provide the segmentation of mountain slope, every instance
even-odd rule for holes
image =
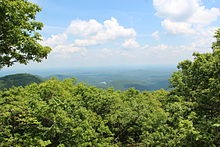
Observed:
[[[33,83],[40,83],[44,81],[41,77],[29,74],[23,73],[22,74],[18,74],[8,75],[0,78],[0,90],[3,90],[5,88],[10,88],[14,86],[23,86],[23,87],[27,85],[29,85]]]

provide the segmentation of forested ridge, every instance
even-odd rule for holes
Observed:
[[[29,74],[24,73],[22,74],[17,74],[9,75],[2,77],[0,77],[0,90],[3,90],[5,88],[10,88],[14,86],[19,87],[17,86],[21,86],[23,87],[29,85],[33,83],[40,83],[44,81],[44,79],[38,76],[36,76]]]
[[[220,47],[219,49],[220,30],[218,30],[215,36],[217,40],[212,46],[213,52],[204,54],[194,53],[194,61],[185,60],[178,65],[179,70],[172,74],[170,81],[173,89],[169,91],[161,90],[151,92],[145,91],[142,92],[134,89],[129,89],[123,92],[112,89],[101,89],[81,83],[76,84],[76,79],[67,79],[63,81],[59,81],[55,79],[51,79],[43,83],[30,85],[25,87],[16,87],[6,90],[0,92],[0,110],[1,114],[0,121],[0,140],[1,146],[102,146],[161,146],[220,146],[220,61]]]

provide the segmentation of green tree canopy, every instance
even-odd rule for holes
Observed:
[[[41,39],[41,35],[36,31],[42,29],[43,23],[35,21],[36,15],[41,9],[40,7],[35,4],[31,3],[26,0],[0,0],[0,68],[7,66],[12,66],[16,62],[23,64],[27,64],[30,60],[40,62],[44,58],[46,58],[51,49],[50,47],[45,47],[38,43]]]
[[[20,87],[11,88],[10,90],[0,91],[0,146],[12,146],[15,144],[18,146],[71,146],[115,146],[121,144],[131,144],[142,143],[144,138],[148,137],[150,132],[152,133],[151,138],[146,139],[146,144],[153,144],[156,133],[158,127],[165,123],[167,118],[167,114],[163,110],[159,101],[154,98],[152,94],[148,92],[142,93],[134,89],[130,89],[124,92],[108,89],[104,90],[93,87],[87,86],[81,83],[75,85],[75,80],[70,80],[58,81],[53,79],[43,83],[30,85],[24,88]]]
[[[197,146],[207,145],[220,146],[220,130],[219,132],[220,126],[220,29],[218,29],[215,34],[216,41],[212,45],[213,53],[203,53],[205,54],[197,53],[193,53],[194,61],[187,60],[183,61],[178,65],[179,71],[174,73],[172,76],[171,82],[174,89],[170,92],[173,95],[181,96],[185,102],[191,102],[195,104],[191,109],[197,114],[197,118],[194,122],[194,125],[200,133],[200,138],[197,142]]]
[[[213,42],[212,47],[212,48],[214,51],[220,49],[220,30],[219,28],[216,32],[214,37],[216,38],[216,42]]]

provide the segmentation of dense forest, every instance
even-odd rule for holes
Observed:
[[[151,92],[145,91],[142,92],[134,89],[129,89],[123,92],[115,90],[111,88],[105,90],[94,87],[88,86],[82,83],[76,84],[76,79],[67,79],[63,81],[52,79],[40,84],[34,84],[24,87],[15,87],[8,90],[1,91],[0,108],[1,115],[0,128],[1,132],[0,137],[1,146],[12,146],[16,144],[18,146],[68,146],[72,145],[77,146],[116,146],[120,145],[147,146],[220,146],[220,106],[220,54],[219,43],[218,41],[213,44],[213,53],[194,53],[194,61],[185,60],[178,65],[179,71],[173,73],[170,81],[173,89],[169,91],[161,90]],[[216,34],[217,41],[220,39],[220,29]]]
[[[193,53],[194,61],[186,60],[178,64],[178,71],[173,73],[170,82],[172,89],[168,91],[163,89],[156,91],[141,91],[131,88],[124,91],[116,90],[112,88],[102,89],[98,88],[82,83],[77,83],[74,78],[61,81],[53,78],[42,83],[36,83],[23,87],[14,87],[0,91],[0,146],[46,146],[50,147],[57,146],[61,147],[66,146],[105,146],[190,146],[201,147],[211,146],[216,147],[220,146],[220,29],[218,29],[215,34],[216,41],[212,45],[212,52],[208,53]],[[0,59],[0,63],[1,67],[14,65],[14,61],[24,64],[27,64],[29,60],[40,62],[50,52],[50,48],[42,46],[37,42],[40,38],[39,34],[34,34],[33,31],[42,27],[42,23],[32,22],[28,21],[30,16],[33,20],[36,12],[41,11],[39,7],[24,0],[0,0],[0,11],[8,13],[1,13],[0,22],[1,27],[0,34],[0,50],[1,54]],[[14,8],[20,11],[10,11]],[[9,46],[10,42],[13,47]],[[21,25],[21,29],[17,28]]]

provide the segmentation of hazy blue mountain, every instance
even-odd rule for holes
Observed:
[[[142,91],[145,90],[149,90],[149,91],[161,89],[161,88],[165,89],[169,89],[169,84],[168,79],[170,78],[170,74],[176,70],[175,68],[161,68],[157,67],[159,68],[138,69],[119,69],[121,68],[105,69],[81,70],[65,73],[60,72],[59,74],[53,74],[44,78],[47,78],[56,77],[60,80],[62,80],[66,78],[70,78],[74,77],[74,78],[78,79],[78,82],[83,82],[88,83],[99,88],[105,88],[112,87],[117,90],[124,90],[132,87]]]
[[[117,90],[125,90],[132,87],[142,91],[145,90],[149,90],[149,91],[161,89],[161,88],[165,89],[169,89],[169,84],[168,80],[172,72],[177,70],[172,66],[157,66],[155,67],[147,67],[143,68],[137,67],[118,67],[110,68],[112,67],[86,68],[63,69],[59,69],[35,70],[29,71],[30,74],[16,74],[7,76],[0,78],[0,89],[6,88],[10,88],[12,86],[25,86],[34,82],[39,83],[43,81],[42,76],[44,79],[48,79],[52,77],[56,77],[60,80],[63,80],[67,78],[72,78],[72,77],[76,78],[80,82],[88,83],[93,86],[100,88],[105,88],[112,87]],[[5,75],[6,71],[2,71],[0,75]],[[7,74],[13,73],[13,71],[8,71]],[[21,70],[16,72],[22,72]],[[33,76],[37,74],[38,76]]]

